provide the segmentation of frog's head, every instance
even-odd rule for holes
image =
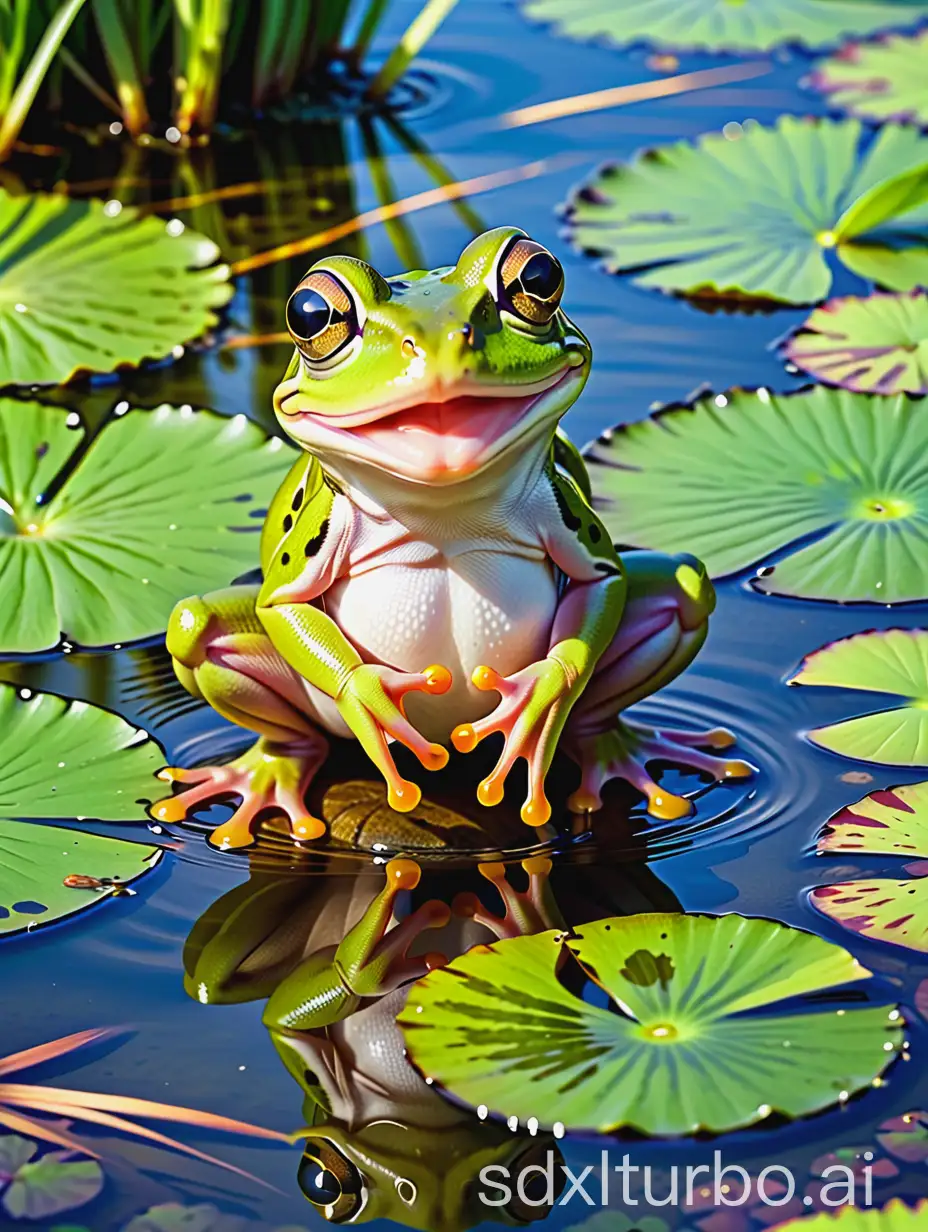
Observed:
[[[587,379],[591,355],[589,343],[562,311],[563,269],[555,257],[517,228],[503,227],[485,233],[467,245],[455,266],[385,279],[365,262],[349,257],[327,257],[312,267],[293,294],[287,306],[287,324],[296,346],[294,357],[274,396],[275,412],[289,436],[338,469],[338,461],[360,462],[414,483],[451,484],[476,474],[504,455],[553,436],[558,421],[575,400]]]

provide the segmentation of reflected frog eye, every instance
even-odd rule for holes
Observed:
[[[552,320],[560,304],[564,287],[563,269],[557,259],[540,244],[525,238],[518,238],[507,251],[500,265],[499,280],[502,291],[503,306],[528,323],[543,326]]]
[[[314,271],[307,276],[290,298],[287,307],[287,325],[292,338],[303,355],[311,362],[319,362],[332,358],[361,332],[353,298],[341,281],[326,271]]]
[[[311,1139],[306,1145],[298,1173],[298,1183],[305,1197],[323,1213],[328,1222],[340,1223],[353,1218],[364,1204],[363,1180],[356,1166],[333,1144],[323,1139]]]

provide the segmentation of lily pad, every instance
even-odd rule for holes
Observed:
[[[578,247],[602,256],[607,271],[631,273],[637,285],[683,294],[757,298],[799,304],[823,301],[832,285],[834,261],[892,290],[909,290],[928,281],[928,137],[909,127],[888,124],[872,137],[859,121],[804,118],[785,115],[771,128],[747,121],[736,141],[719,132],[645,151],[628,164],[604,166],[572,196],[567,208],[570,235]]]
[[[136,210],[96,200],[74,200],[63,194],[34,194],[14,196],[0,189],[0,385],[60,383],[83,371],[103,372],[172,354],[174,348],[196,337],[217,323],[217,311],[232,295],[227,266],[215,264],[219,250],[209,238],[184,228],[179,221],[140,216]]]
[[[876,293],[867,297],[848,297],[832,300],[812,312],[800,329],[789,337],[783,349],[786,359],[821,382],[861,392],[888,394],[903,392],[920,395],[928,392],[928,294],[921,289],[907,294]]]
[[[836,0],[757,0],[735,3],[730,0],[623,0],[619,5],[612,0],[526,0],[522,7],[528,18],[553,23],[558,32],[577,39],[604,39],[619,44],[642,41],[661,48],[709,50],[767,50],[786,43],[818,48],[838,43],[844,36],[865,34],[883,28],[914,23],[925,6],[901,12],[897,5]]]
[[[110,421],[88,446],[74,415],[57,408],[0,399],[0,592],[19,598],[0,607],[0,652],[28,653],[55,647],[62,636],[87,647],[146,638],[164,630],[173,604],[187,593],[222,587],[257,564],[262,515],[294,455],[277,438],[269,439],[242,415],[230,419],[187,407],[132,411]],[[80,461],[46,504],[44,496],[60,471],[84,448]]]
[[[910,1164],[928,1164],[928,1115],[923,1111],[914,1111],[888,1121],[880,1126],[877,1136],[877,1140],[881,1147],[895,1158]]]
[[[0,1139],[0,1206],[14,1219],[44,1220],[62,1212],[86,1205],[100,1193],[103,1185],[103,1171],[95,1160],[74,1160],[70,1151],[49,1152],[38,1159],[34,1158],[39,1148],[35,1143],[16,1135],[2,1135]]]
[[[813,743],[843,756],[885,765],[908,766],[928,766],[928,631],[919,629],[891,629],[884,631],[869,631],[834,642],[807,656],[789,683],[793,685],[813,685],[869,691],[898,696],[902,704],[809,731],[809,738]]]
[[[742,390],[702,398],[691,407],[675,408],[605,434],[587,452],[595,504],[615,541],[668,552],[691,551],[702,559],[713,577],[736,574],[750,565],[776,559],[760,570],[754,584],[763,592],[836,601],[905,602],[928,597],[928,555],[922,547],[928,534],[928,476],[920,462],[928,447],[928,422],[922,404],[903,395],[882,398],[816,387],[784,395]]]
[[[832,57],[821,63],[811,79],[813,86],[828,96],[830,102],[839,109],[872,120],[912,121],[928,128],[928,74],[925,67],[928,60],[928,29],[911,35],[888,34],[871,43],[852,43],[842,48]]]
[[[837,1212],[823,1212],[810,1217],[800,1217],[778,1226],[777,1232],[920,1232],[928,1215],[928,1202],[923,1202],[911,1209],[898,1198],[880,1210],[873,1209],[863,1210],[848,1205],[843,1207]]]
[[[410,1057],[422,1072],[468,1104],[483,1105],[497,1116],[604,1132],[628,1126],[652,1135],[721,1132],[764,1120],[774,1109],[794,1118],[825,1108],[873,1082],[891,1060],[902,1039],[886,1008],[832,1002],[828,1010],[803,998],[870,975],[847,951],[804,932],[762,919],[655,914],[601,920],[578,929],[573,936],[552,932],[480,946],[413,985],[400,1019]],[[568,993],[556,974],[565,947],[613,1000],[612,1012]]]

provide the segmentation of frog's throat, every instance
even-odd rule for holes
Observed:
[[[288,413],[286,403],[299,404],[300,398],[283,396],[277,406],[281,422],[290,435],[337,471],[341,460],[374,467],[397,478],[429,485],[447,485],[471,478],[507,454],[525,447],[532,438],[552,433],[560,418],[576,399],[587,377],[587,363],[568,367],[546,381],[518,387],[457,387],[438,391],[426,401],[408,398],[364,412],[335,416],[317,415],[305,410]]]

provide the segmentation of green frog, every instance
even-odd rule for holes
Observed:
[[[708,753],[731,746],[732,733],[639,729],[619,716],[626,707],[665,685],[690,663],[704,640],[715,594],[702,564],[692,556],[617,551],[594,508],[584,460],[558,426],[588,380],[592,348],[562,307],[565,274],[556,256],[516,227],[499,227],[469,242],[454,266],[384,278],[364,260],[326,256],[305,275],[286,306],[294,354],[273,399],[277,419],[302,450],[272,502],[261,535],[262,585],[236,587],[180,601],[171,617],[166,641],[181,683],[228,719],[258,733],[256,745],[232,764],[162,771],[183,790],[152,808],[157,820],[180,821],[190,808],[229,794],[241,799],[231,819],[212,834],[215,846],[238,847],[252,842],[259,813],[283,813],[298,843],[321,837],[325,824],[307,810],[306,791],[328,752],[327,734],[356,739],[386,781],[393,809],[412,811],[422,792],[398,770],[393,750],[405,745],[427,771],[443,768],[452,748],[466,754],[492,734],[503,738],[499,760],[476,790],[482,805],[498,805],[515,762],[527,762],[529,786],[520,816],[536,828],[551,817],[544,783],[558,744],[580,765],[580,782],[568,805],[578,814],[597,811],[607,781],[622,778],[646,796],[650,814],[669,820],[689,813],[690,802],[661,788],[647,770],[659,758],[723,779],[751,774],[748,763]]]

